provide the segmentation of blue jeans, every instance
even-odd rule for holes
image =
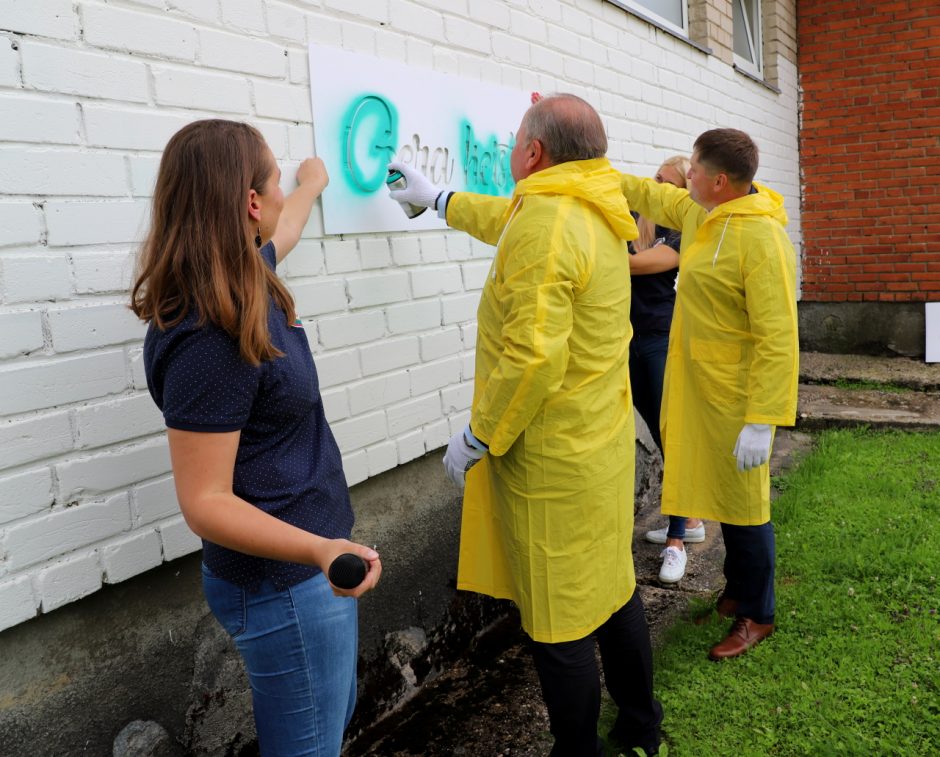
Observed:
[[[266,579],[257,592],[250,592],[216,576],[202,565],[203,586],[208,605],[216,618],[233,639],[246,667],[252,690],[254,716],[261,754],[265,757],[336,757],[340,752],[344,731],[351,718],[355,704],[358,635],[357,604],[356,599],[334,596],[326,578],[322,573],[280,592]]]
[[[662,453],[662,444],[660,432],[660,419],[666,360],[668,349],[668,333],[659,332],[639,333],[635,332],[630,344],[629,369],[634,405],[648,427],[655,443]],[[667,538],[683,538],[685,534],[686,518],[670,515]]]

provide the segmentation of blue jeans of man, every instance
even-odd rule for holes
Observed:
[[[203,585],[208,605],[219,622],[233,639],[246,667],[252,691],[254,716],[261,754],[267,757],[336,757],[340,752],[344,730],[350,721],[355,704],[358,633],[356,599],[334,596],[326,578],[322,573],[279,592],[267,579],[257,591],[251,592],[215,576],[203,565]]]
[[[669,332],[635,332],[630,344],[629,369],[634,405],[648,427],[655,443],[662,453],[662,444],[660,430],[660,420],[666,360],[668,349]],[[667,538],[684,538],[687,518],[670,514]]]

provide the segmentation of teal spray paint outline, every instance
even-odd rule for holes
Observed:
[[[391,161],[397,151],[398,133],[398,115],[393,105],[380,95],[369,93],[354,99],[341,120],[342,144],[342,165],[344,177],[353,192],[362,195],[371,195],[384,185],[387,163]],[[373,136],[367,141],[374,141],[370,148],[370,153],[380,155],[376,170],[368,177],[364,173],[358,159],[354,154],[354,144],[358,135],[358,124],[369,115],[364,109],[377,107],[384,109],[384,118],[380,114],[380,125]],[[381,151],[389,151],[385,157],[381,157]]]
[[[516,141],[514,133],[510,132],[510,137],[505,144],[498,141],[496,134],[492,133],[483,142],[478,140],[472,122],[466,116],[460,120],[458,128],[459,135],[458,142],[466,190],[482,194],[497,196],[511,196],[515,183],[511,174],[510,155]],[[505,183],[501,186],[494,181],[491,186],[485,179],[491,175],[495,178],[494,160],[498,162],[505,178]],[[471,181],[471,174],[468,169],[471,158],[478,160],[479,169],[473,173],[483,176],[483,182]],[[489,166],[485,171],[482,166],[483,160],[489,158]],[[472,139],[475,154],[471,157],[471,141]]]
[[[399,150],[398,141],[399,114],[393,104],[379,94],[366,93],[352,100],[341,121],[342,147],[342,171],[347,184],[353,193],[364,196],[372,195],[384,185],[387,163],[394,159]],[[510,196],[515,183],[511,175],[510,155],[517,139],[512,131],[506,143],[501,143],[495,133],[491,133],[480,142],[470,118],[464,117],[458,121],[458,154],[461,158],[465,190],[496,196]],[[369,155],[377,157],[376,167],[370,175],[366,174],[355,152],[361,126],[370,116],[379,118],[375,133],[367,136],[366,142],[373,142],[369,148]],[[476,169],[470,171],[472,161],[476,161]]]

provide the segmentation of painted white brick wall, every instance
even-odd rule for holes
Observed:
[[[81,598],[98,590],[102,584],[102,570],[95,550],[85,550],[74,554],[66,558],[55,562],[39,570],[36,584],[41,600],[41,608],[43,612],[49,612],[63,605]]]
[[[178,514],[179,509],[176,497],[174,482],[172,477],[168,476],[135,487],[132,493],[132,515],[135,526],[152,523]]]
[[[688,152],[693,137],[706,128],[731,124],[752,132],[763,150],[760,178],[785,194],[794,241],[799,242],[796,69],[780,65],[780,96],[734,72],[731,68],[602,0],[321,0],[127,0],[0,0],[0,630],[200,548],[179,513],[160,416],[147,394],[141,355],[142,327],[125,308],[136,246],[145,228],[161,149],[172,134],[191,120],[214,116],[244,119],[260,128],[284,168],[284,188],[291,189],[294,168],[313,148],[306,46],[311,41],[529,91],[573,91],[597,105],[608,129],[611,158],[617,166],[649,176],[666,155]],[[476,306],[495,250],[457,231],[325,237],[317,208],[299,246],[278,270],[291,286],[316,359],[326,411],[342,448],[348,481],[353,484],[438,449],[467,422],[473,387]]]
[[[35,310],[30,311],[0,313],[0,359],[10,358],[29,353],[42,348],[44,343],[41,313]]]
[[[10,475],[0,476],[0,526],[44,511],[54,503],[52,470],[47,466]]]
[[[102,502],[86,502],[75,506],[56,509],[40,517],[11,525],[5,530],[1,544],[9,568],[13,570],[45,561],[52,557],[86,546],[129,529],[131,524],[128,498],[125,492]]]
[[[112,584],[120,582],[159,565],[163,560],[160,536],[154,531],[144,531],[108,544],[101,549],[100,564],[103,582]]]
[[[0,423],[0,449],[4,449],[4,464],[10,468],[21,464],[52,457],[70,450],[74,445],[73,432],[68,412],[53,412],[46,414],[30,416],[20,420],[10,420]]]

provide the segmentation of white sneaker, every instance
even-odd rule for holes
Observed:
[[[659,581],[663,583],[675,583],[681,580],[684,575],[687,562],[687,552],[671,546],[664,549],[661,553],[663,560],[662,566],[659,575]]]
[[[683,539],[684,543],[700,543],[705,541],[705,534],[704,521],[698,527],[686,529]],[[655,530],[647,531],[645,535],[646,541],[657,544],[665,544],[667,540],[668,527]]]

